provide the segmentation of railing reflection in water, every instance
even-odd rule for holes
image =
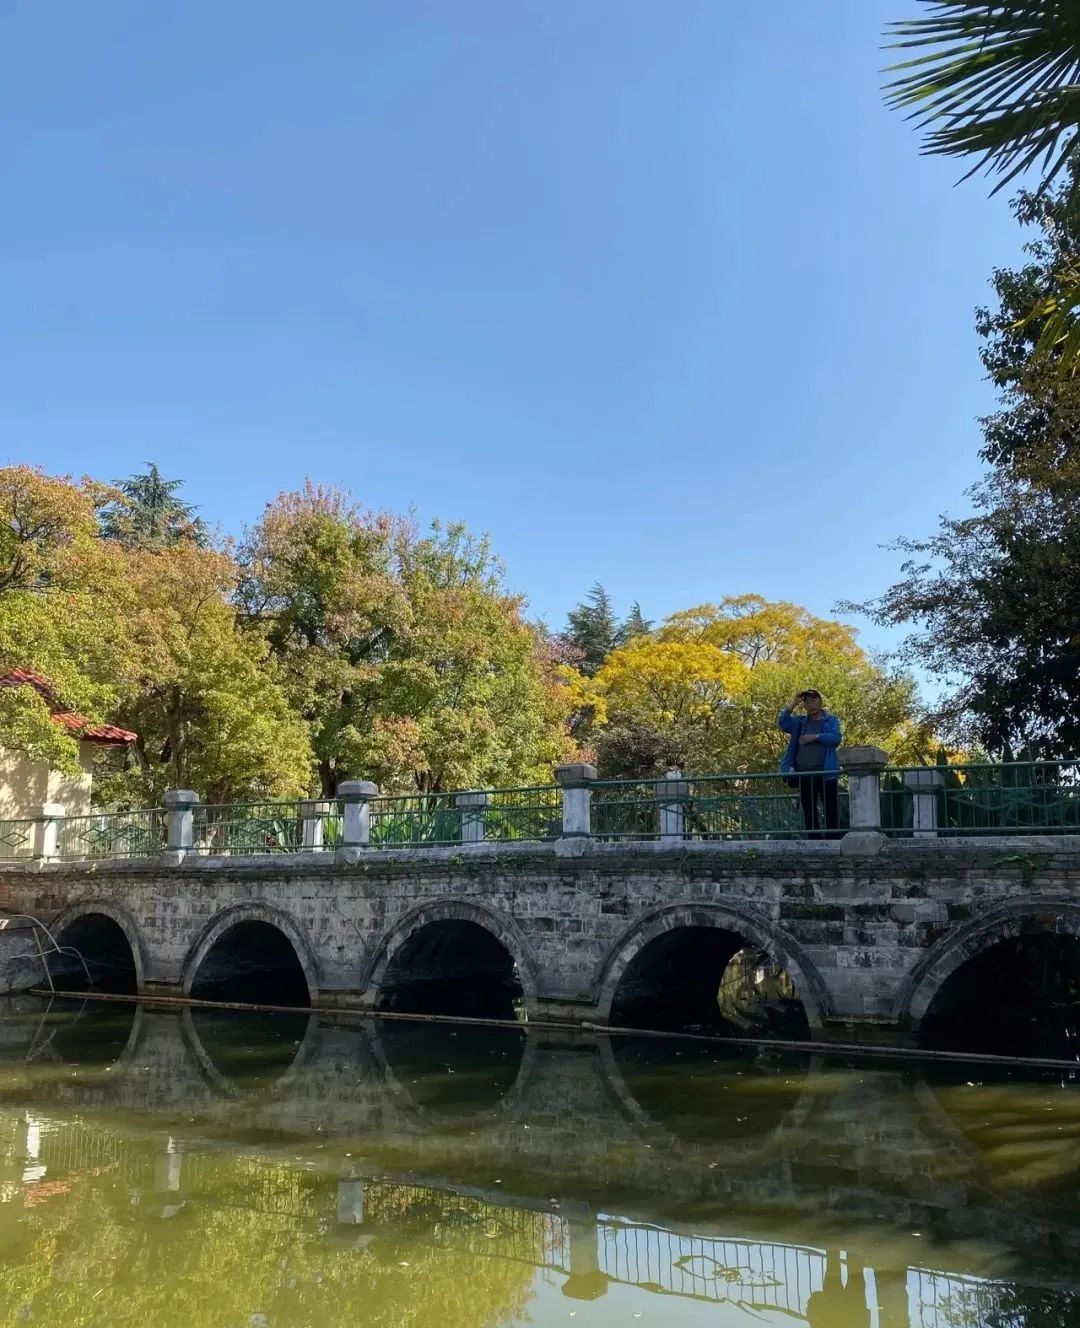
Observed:
[[[810,1246],[684,1232],[601,1213],[567,1202],[557,1212],[552,1204],[352,1175],[337,1178],[278,1160],[205,1150],[180,1151],[175,1143],[130,1145],[119,1133],[86,1124],[26,1116],[21,1128],[0,1130],[0,1162],[14,1163],[22,1182],[0,1186],[0,1201],[36,1206],[35,1194],[61,1201],[69,1183],[93,1177],[121,1182],[126,1191],[150,1199],[168,1194],[170,1215],[183,1206],[242,1209],[325,1233],[343,1229],[450,1249],[478,1258],[508,1260],[563,1278],[563,1294],[590,1300],[602,1296],[610,1285],[739,1308],[754,1317],[772,1312],[816,1328],[878,1323],[880,1328],[979,1328],[988,1322],[1024,1324],[1026,1305],[1053,1292],[1013,1287],[1000,1281],[915,1267],[867,1276],[857,1259]],[[221,1185],[223,1156],[231,1169],[231,1184]],[[882,1293],[886,1278],[891,1288],[887,1306]]]

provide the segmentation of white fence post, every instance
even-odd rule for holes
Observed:
[[[343,847],[368,847],[370,843],[370,800],[378,795],[380,789],[374,782],[366,780],[344,781],[338,788],[338,798],[343,802]]]
[[[304,851],[322,851],[325,845],[325,831],[326,819],[330,809],[326,800],[303,800],[299,805],[302,832],[301,843]]]
[[[554,774],[563,791],[563,837],[588,837],[591,833],[591,797],[590,784],[597,779],[597,768],[591,764],[575,763],[557,766]]]
[[[483,842],[485,837],[485,816],[489,798],[488,791],[471,791],[456,795],[455,802],[460,814],[461,834],[461,843],[476,843]]]
[[[912,826],[914,837],[936,837],[938,831],[937,810],[937,794],[944,786],[944,775],[939,769],[929,767],[921,769],[912,769],[905,772],[904,783],[912,794],[913,816]]]
[[[656,783],[655,792],[659,801],[660,821],[660,836],[662,840],[684,839],[685,835],[686,806],[689,790],[688,782],[684,780],[680,770],[674,769],[667,772],[663,779]]]
[[[194,827],[194,811],[201,801],[199,795],[193,790],[168,790],[164,793],[162,801],[166,816],[166,846],[169,851],[181,851],[190,850],[195,846]]]
[[[57,857],[59,829],[58,819],[64,815],[66,809],[62,804],[46,803],[38,807],[34,813],[34,822],[32,838],[32,857],[40,859],[51,859]]]
[[[865,745],[841,749],[838,754],[840,766],[848,776],[849,816],[850,829],[854,831],[880,831],[881,825],[880,796],[880,776],[888,764],[888,754],[883,750],[874,746]]]

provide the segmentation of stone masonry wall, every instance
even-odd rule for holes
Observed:
[[[546,1016],[604,1021],[619,979],[636,951],[662,932],[686,924],[726,928],[769,951],[791,972],[814,1027],[910,1024],[922,1017],[936,988],[965,958],[1000,939],[1034,928],[1080,935],[1080,849],[1069,839],[883,842],[878,836],[848,836],[850,841],[760,845],[562,842],[552,845],[486,845],[389,853],[370,851],[237,859],[188,856],[92,865],[0,865],[0,910],[46,916],[55,931],[83,912],[104,912],[121,923],[133,944],[141,990],[186,990],[212,943],[239,920],[255,918],[279,925],[295,946],[319,1002],[361,1007],[374,1001],[389,958],[417,927],[449,917],[471,920],[489,929],[514,955],[528,1002]]]

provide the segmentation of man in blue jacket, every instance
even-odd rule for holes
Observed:
[[[824,710],[820,693],[812,688],[796,695],[790,705],[781,711],[778,720],[779,728],[790,737],[780,770],[797,782],[805,830],[812,835],[820,834],[823,822],[826,834],[839,829],[838,790],[839,766],[837,752],[841,742],[841,730],[838,718]],[[802,708],[803,714],[794,713]]]

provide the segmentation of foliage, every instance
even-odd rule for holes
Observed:
[[[619,644],[619,627],[612,600],[601,583],[595,583],[584,600],[570,610],[563,636],[564,641],[576,651],[580,659],[580,671],[587,676],[593,676],[613,649]]]
[[[502,589],[502,572],[487,543],[459,525],[435,526],[422,538],[410,523],[359,508],[346,493],[308,484],[302,492],[280,495],[245,541],[240,599],[249,621],[265,630],[282,672],[293,705],[309,726],[321,792],[332,795],[341,779],[363,775],[387,790],[434,792],[447,788],[523,782],[547,772],[564,749],[565,699],[536,633],[523,621],[521,601]]]
[[[997,189],[1042,161],[1046,181],[1052,180],[1080,145],[1080,11],[1072,0],[1028,0],[1005,5],[998,0],[922,0],[933,11],[930,16],[893,23],[894,47],[923,52],[892,68],[899,76],[886,87],[891,106],[911,112],[926,130],[924,152],[956,156],[978,156],[969,174],[984,169],[1001,177]]]
[[[106,771],[95,784],[96,798],[125,805],[155,803],[167,786],[195,787],[206,797],[302,792],[307,784],[309,757],[304,730],[292,716],[257,634],[239,632],[230,598],[236,579],[230,558],[187,541],[164,549],[101,537],[97,517],[119,500],[103,486],[50,477],[23,466],[0,471],[0,668],[29,667],[49,679],[56,693],[50,704],[29,686],[0,691],[0,742],[72,773],[78,769],[78,741],[49,717],[56,708],[74,709],[94,720],[115,721],[139,733],[135,765],[121,772]]]
[[[114,708],[129,676],[126,636],[130,592],[119,551],[103,544],[97,534],[97,508],[105,493],[100,486],[51,477],[29,466],[0,467],[0,673],[18,667],[35,669],[54,683],[56,705],[51,706],[29,687],[0,690],[0,744],[49,761],[56,768],[73,773],[78,770],[78,742],[50,719],[51,710],[61,706],[100,720]]]
[[[635,638],[649,633],[653,625],[644,618],[639,602],[635,601],[626,619],[619,622],[611,597],[603,586],[597,581],[585,598],[569,612],[566,626],[560,638],[576,667],[587,677],[594,676],[612,651]]]
[[[194,788],[208,801],[304,794],[308,786],[311,760],[305,725],[292,711],[265,639],[255,631],[240,631],[232,598],[238,572],[229,556],[186,543],[164,550],[146,548],[129,551],[126,571],[136,603],[129,622],[130,646],[138,674],[116,710],[120,722],[138,733],[135,768],[106,782],[109,800],[157,803],[166,788]]]
[[[1080,193],[1075,186],[1080,165],[1074,165],[1059,190],[1037,193],[1022,190],[1012,207],[1019,224],[1033,237],[1024,245],[1025,261],[1015,269],[996,269],[991,280],[997,306],[977,310],[976,329],[983,342],[980,354],[989,378],[1000,393],[1000,407],[983,422],[985,460],[1007,472],[1030,478],[1046,478],[1066,465],[1075,470],[1080,459],[1080,381],[1064,381],[1037,355],[1044,328],[1038,321],[1025,321],[1025,313],[1052,298],[1062,268],[1080,266]]]
[[[1037,362],[1038,329],[1018,325],[1017,314],[1047,291],[1062,260],[1080,255],[1080,197],[1066,187],[1052,195],[1021,194],[1016,209],[1020,223],[1038,228],[1038,238],[1026,248],[1027,261],[1018,269],[997,271],[993,282],[999,305],[977,314],[983,361],[1001,396],[1001,409],[982,421],[985,457],[994,471],[971,492],[974,514],[964,518],[942,517],[932,537],[897,541],[895,547],[907,555],[899,581],[882,596],[861,608],[880,624],[912,628],[899,657],[933,675],[946,690],[938,712],[963,742],[980,744],[993,755],[1026,746],[1040,756],[1068,755],[1080,740],[1080,384],[1059,382]]]
[[[991,3],[986,0],[923,0],[935,11],[928,17],[894,23],[895,46],[928,51],[892,68],[899,76],[886,87],[889,103],[909,111],[928,131],[923,143],[925,152],[978,158],[967,175],[983,169],[1000,177],[994,192],[1029,169],[1042,167],[1041,193],[1080,157],[1080,8],[1071,0],[1027,0],[1022,4]],[[1069,260],[1056,269],[1047,290],[1017,314],[1021,328],[1039,328],[1034,364],[1067,382],[1080,376],[1080,264]]]
[[[582,684],[576,703],[592,702],[593,715],[591,735],[602,774],[635,778],[658,774],[674,765],[694,774],[775,770],[783,741],[776,728],[776,714],[795,692],[811,685],[821,690],[829,707],[840,714],[848,743],[871,742],[885,746],[896,760],[913,759],[925,750],[927,736],[917,717],[914,686],[910,679],[889,674],[865,655],[848,626],[814,617],[798,606],[747,595],[675,613],[651,636],[637,639],[614,651],[594,679]]]
[[[132,547],[164,548],[184,542],[192,542],[201,547],[208,546],[209,538],[205,523],[196,516],[196,509],[176,496],[184,481],[164,479],[155,463],[149,463],[146,475],[136,475],[118,483],[116,496],[102,508],[99,518],[102,536]]]

